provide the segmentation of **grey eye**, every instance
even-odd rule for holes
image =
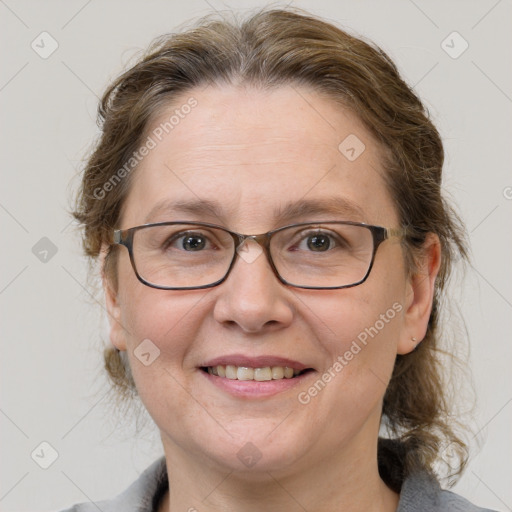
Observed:
[[[312,251],[320,252],[328,250],[331,246],[331,242],[330,237],[324,234],[317,234],[307,237],[307,247]]]
[[[186,251],[199,251],[205,248],[206,244],[205,238],[199,235],[187,235],[182,238],[182,244],[181,242],[182,248]]]

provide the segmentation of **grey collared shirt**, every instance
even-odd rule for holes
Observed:
[[[62,512],[125,512],[155,512],[161,499],[168,488],[167,472],[165,458],[162,457],[145,470],[134,483],[114,499],[94,503],[90,502],[78,504]],[[425,472],[412,475],[405,479],[401,488],[399,504],[396,512],[493,512],[493,511],[475,506],[462,497],[452,492],[441,489],[437,480]]]

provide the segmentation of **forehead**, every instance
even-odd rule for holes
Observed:
[[[335,218],[374,223],[392,223],[396,220],[395,211],[383,178],[384,171],[378,145],[356,115],[333,101],[303,87],[285,86],[270,90],[218,86],[191,90],[175,101],[152,121],[144,138],[151,137],[156,143],[137,167],[123,213],[123,228],[144,223],[185,218],[220,222],[234,229],[272,229],[282,220],[283,212],[291,218],[319,214],[329,215],[330,207]]]

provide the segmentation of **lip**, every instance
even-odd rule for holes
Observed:
[[[198,372],[210,383],[226,393],[237,398],[250,399],[267,398],[292,389],[298,386],[316,372],[308,372],[289,379],[283,378],[283,379],[267,381],[256,381],[252,380],[242,381],[215,376],[199,369]]]
[[[306,378],[307,379],[316,372],[313,368],[298,361],[283,357],[267,355],[257,356],[248,356],[240,354],[231,354],[217,357],[207,361],[198,367],[199,373],[211,384],[215,386],[222,391],[234,397],[248,399],[267,398],[292,389],[302,384]],[[289,379],[284,378],[268,381],[256,381],[252,380],[242,381],[235,379],[230,379],[221,377],[207,373],[203,369],[207,367],[219,366],[217,365],[231,365],[258,368],[269,366],[280,366],[292,368],[299,371],[307,369],[312,370]]]
[[[301,371],[311,367],[297,361],[277,356],[266,355],[258,356],[248,356],[240,354],[231,354],[217,357],[207,361],[199,366],[198,368],[222,365],[230,365],[255,368],[262,368],[268,366],[279,366],[292,368]]]

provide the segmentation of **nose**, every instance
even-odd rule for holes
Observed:
[[[288,299],[290,292],[278,279],[271,268],[263,250],[259,244],[253,240],[246,240],[237,250],[237,258],[228,277],[218,288],[218,296],[214,309],[214,318],[219,322],[226,325],[237,326],[244,332],[249,333],[278,330],[290,324],[293,318],[293,309]]]

